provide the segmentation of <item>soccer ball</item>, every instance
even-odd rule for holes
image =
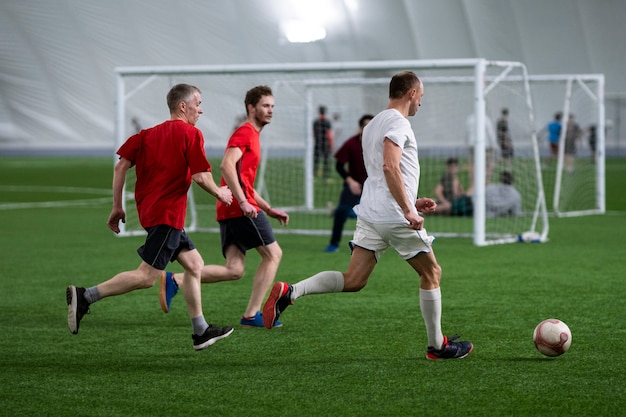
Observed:
[[[538,324],[534,331],[533,337],[534,343],[538,351],[547,356],[553,357],[561,355],[567,351],[571,345],[572,337],[569,327],[563,322],[557,319],[547,319]]]

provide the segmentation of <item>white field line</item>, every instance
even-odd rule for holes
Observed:
[[[34,186],[12,185],[0,185],[0,192],[6,191],[7,192],[45,192],[68,193],[94,194],[105,195],[111,195],[112,193],[111,189],[92,188],[82,187],[49,186]]]
[[[34,186],[0,185],[0,192],[7,192],[16,193],[23,192],[28,193],[45,192],[62,193],[66,194],[71,193],[105,195],[110,196],[89,199],[73,200],[64,200],[37,202],[14,202],[0,203],[0,210],[24,209],[29,208],[69,207],[93,206],[111,202],[111,198],[112,190],[106,189],[79,187],[49,186]]]

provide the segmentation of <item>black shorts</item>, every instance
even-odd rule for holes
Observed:
[[[185,231],[173,228],[167,225],[160,225],[144,229],[148,234],[144,245],[137,249],[137,251],[142,260],[157,269],[161,270],[165,270],[169,262],[175,261],[182,250],[186,249],[190,250],[195,249],[195,245],[187,235]]]
[[[257,217],[253,219],[244,216],[231,219],[219,220],[223,255],[225,256],[225,249],[230,245],[236,245],[244,254],[248,250],[254,248],[267,245],[275,242],[273,231],[268,219],[264,212],[258,212]]]

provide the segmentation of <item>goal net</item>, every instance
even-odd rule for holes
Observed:
[[[542,169],[548,206],[556,216],[575,216],[605,213],[605,120],[604,97],[604,76],[600,74],[580,74],[578,75],[531,75],[530,80],[540,142],[542,149]],[[556,113],[561,113],[561,126],[558,144],[554,154],[549,149],[547,125],[553,120]]]
[[[313,164],[313,125],[319,105],[325,105],[335,134],[335,151],[358,130],[358,119],[365,114],[376,114],[387,106],[389,81],[392,75],[403,70],[414,70],[424,83],[425,93],[420,111],[409,119],[417,137],[421,165],[420,196],[435,198],[434,190],[446,168],[447,158],[457,158],[459,162],[459,178],[469,196],[454,214],[426,215],[426,228],[434,235],[472,238],[476,246],[517,241],[520,234],[528,232],[538,241],[547,240],[548,224],[540,159],[529,80],[524,64],[516,62],[487,61],[480,59],[421,61],[379,61],[332,63],[171,67],[125,67],[116,69],[117,93],[116,137],[118,146],[135,130],[134,123],[146,128],[169,118],[164,96],[172,85],[182,82],[197,85],[203,92],[203,114],[197,125],[204,133],[208,157],[214,169],[214,178],[219,181],[219,165],[228,138],[245,113],[243,101],[246,91],[256,85],[268,85],[273,89],[276,105],[272,122],[261,131],[262,159],[257,177],[256,189],[275,207],[279,207],[290,213],[289,227],[274,226],[275,233],[292,233],[330,235],[333,219],[332,214],[339,198],[342,182],[334,168],[335,162],[331,155],[329,177],[317,176]],[[502,171],[511,172],[522,201],[518,211],[508,210],[505,215],[491,216],[487,205],[490,185],[498,182]],[[191,187],[187,231],[219,231],[215,216],[215,200],[195,186]],[[493,134],[502,108],[509,110],[508,125],[514,149],[513,158],[503,158],[496,139]],[[129,171],[124,196],[127,220],[121,235],[142,233],[133,203],[133,178]],[[356,221],[350,218],[344,228],[344,235],[352,235]]]

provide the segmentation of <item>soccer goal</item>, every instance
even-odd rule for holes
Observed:
[[[444,60],[378,61],[327,63],[207,66],[137,67],[116,67],[117,89],[116,138],[118,146],[140,125],[146,128],[169,118],[164,96],[173,84],[183,82],[194,84],[202,90],[204,114],[197,125],[204,133],[208,157],[214,168],[214,177],[219,180],[219,164],[227,141],[234,127],[245,114],[243,99],[247,90],[256,85],[265,84],[273,89],[276,105],[272,122],[261,133],[262,159],[255,188],[274,206],[284,208],[290,215],[290,225],[285,228],[275,225],[276,233],[292,233],[330,235],[333,209],[338,200],[342,184],[339,175],[334,172],[334,159],[330,161],[332,173],[329,178],[317,177],[314,171],[312,125],[320,105],[326,106],[335,132],[335,149],[357,132],[359,118],[364,114],[376,114],[387,106],[389,81],[392,75],[402,70],[414,70],[423,81],[425,93],[420,110],[410,120],[418,141],[421,168],[420,195],[434,197],[434,189],[445,170],[447,158],[456,157],[460,162],[460,178],[472,204],[460,215],[427,215],[426,227],[434,236],[470,237],[477,246],[517,241],[520,234],[529,232],[540,241],[547,240],[548,221],[529,79],[525,66],[518,62],[487,61],[481,58]],[[493,182],[497,182],[502,171],[513,172],[514,184],[521,196],[521,210],[513,215],[489,217],[486,206],[486,189]],[[214,200],[194,186],[190,193],[187,231],[217,231]],[[503,108],[509,109],[509,129],[514,145],[514,157],[503,159],[491,133]],[[124,197],[128,218],[121,235],[142,233],[133,205],[133,178],[128,177]],[[355,220],[350,218],[343,231],[347,236],[353,232]]]
[[[542,155],[542,167],[548,207],[555,216],[563,217],[605,213],[605,131],[604,74],[564,74],[562,75],[530,75],[530,82],[540,142],[544,151]],[[555,113],[561,113],[561,127],[557,154],[552,156],[548,150],[547,124],[552,121]]]

